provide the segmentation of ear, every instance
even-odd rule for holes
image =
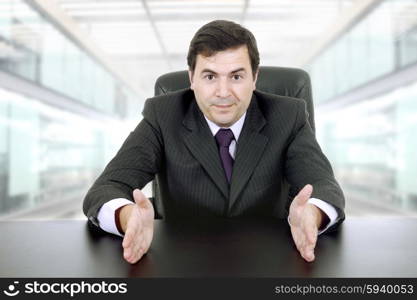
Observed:
[[[190,84],[190,89],[193,90],[194,90],[193,79],[193,74],[194,76],[192,69],[191,71],[189,68],[188,73]]]
[[[253,90],[257,89],[256,88],[256,84],[259,72],[259,68],[258,68],[254,76],[253,85]]]

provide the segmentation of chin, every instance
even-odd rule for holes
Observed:
[[[218,126],[229,127],[233,122],[233,118],[226,118],[228,119],[222,118],[217,118],[215,119],[214,119],[216,124],[220,125]]]
[[[220,122],[217,124],[221,127],[230,127],[232,124],[232,122]]]

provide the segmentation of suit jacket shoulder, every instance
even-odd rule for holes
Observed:
[[[296,115],[300,109],[305,110],[306,108],[306,102],[302,99],[266,93],[255,89],[254,94],[259,108],[263,114],[266,119],[276,119],[276,117],[283,113],[286,115],[288,114],[292,114]]]
[[[152,123],[155,122],[159,124],[169,124],[175,122],[182,121],[194,99],[194,95],[193,91],[188,88],[147,99],[145,103],[144,108],[142,113],[144,118]]]

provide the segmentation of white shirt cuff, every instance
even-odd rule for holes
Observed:
[[[338,214],[334,206],[326,202],[316,198],[311,198],[306,202],[312,204],[316,206],[324,212],[328,217],[330,221],[329,222],[326,227],[318,232],[318,236],[319,235],[323,233],[330,227],[336,223],[338,216]],[[290,221],[290,217],[288,216],[287,220],[289,225],[291,225]]]
[[[98,213],[97,217],[99,221],[99,224],[100,228],[107,232],[112,233],[119,236],[123,236],[118,230],[116,226],[115,219],[115,211],[120,207],[128,204],[132,204],[132,201],[122,198],[118,198],[109,201],[103,204]]]
[[[318,232],[319,235],[323,233],[330,227],[335,224],[337,220],[338,214],[334,206],[326,202],[316,198],[311,198],[306,202],[313,204],[322,210],[328,217],[330,221],[329,222],[326,227]]]

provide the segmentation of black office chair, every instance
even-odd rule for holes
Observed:
[[[274,67],[264,66],[259,68],[259,73],[256,85],[258,90],[269,93],[279,95],[302,99],[306,102],[307,109],[309,116],[309,122],[314,132],[315,130],[314,115],[314,111],[310,78],[307,72],[303,70],[294,68]],[[190,84],[187,71],[178,71],[165,74],[161,76],[156,80],[155,87],[155,96],[164,94],[186,88],[188,88]],[[163,218],[163,208],[158,187],[158,176],[157,174],[152,187],[154,196],[152,200],[155,210],[155,219]]]

